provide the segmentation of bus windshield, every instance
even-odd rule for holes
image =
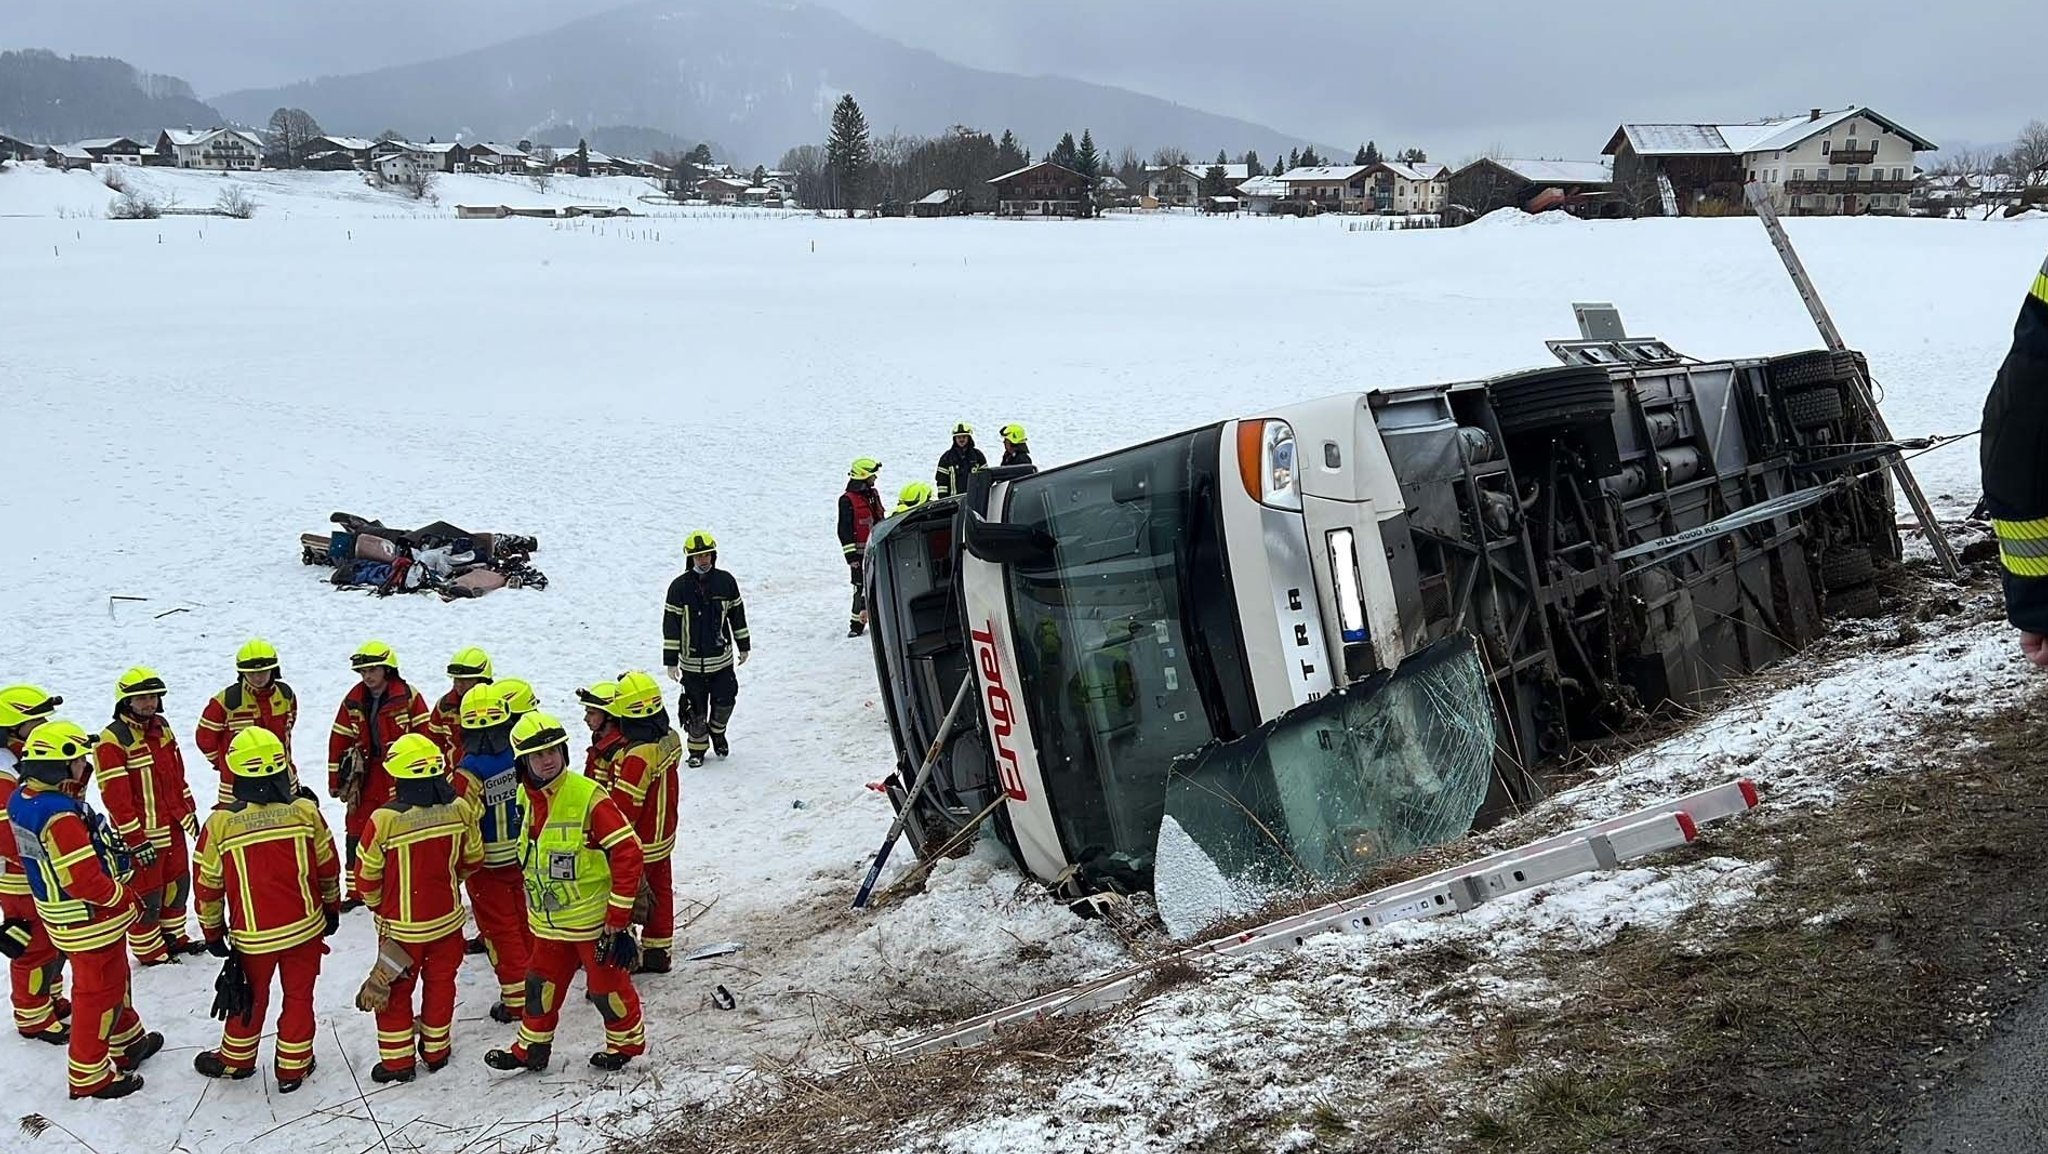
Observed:
[[[1051,564],[1010,566],[1008,580],[1016,650],[1052,813],[1070,862],[1146,885],[1163,811],[1167,779],[1174,760],[1218,738],[1235,736],[1236,719],[1250,714],[1250,694],[1217,524],[1215,486],[1220,430],[1210,428],[1028,478],[1013,485],[1003,521],[1043,531],[1057,543]]]

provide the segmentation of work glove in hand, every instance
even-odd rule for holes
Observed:
[[[211,956],[224,959],[230,956],[231,948],[226,936],[206,940],[206,950]]]
[[[628,931],[606,929],[600,935],[596,945],[596,952],[601,963],[610,967],[630,971],[637,968],[640,958],[640,945]]]
[[[339,908],[331,906],[324,909],[325,925],[323,937],[332,937],[339,930],[341,916]]]
[[[666,666],[666,674],[671,681],[679,683],[682,681],[682,672],[679,666],[675,665]]]
[[[739,650],[736,659],[738,665],[742,666],[746,664],[750,655],[750,650]]]
[[[210,1010],[210,1016],[217,1020],[225,1021],[231,1018],[247,1019],[253,1006],[253,990],[239,952],[230,949],[215,983],[215,995]]]
[[[152,867],[158,862],[158,851],[152,843],[146,841],[141,844],[131,847],[130,854],[136,864],[143,867]]]
[[[0,955],[10,959],[20,958],[27,950],[33,935],[33,925],[25,920],[16,919],[0,924]]]

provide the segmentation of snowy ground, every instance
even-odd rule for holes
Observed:
[[[658,603],[689,529],[711,528],[747,595],[758,657],[743,671],[733,759],[687,775],[676,871],[682,902],[713,902],[685,942],[746,941],[744,954],[646,981],[652,1056],[619,1076],[599,1076],[580,1061],[599,1041],[595,1015],[572,1002],[552,1073],[509,1085],[480,1066],[481,1050],[510,1036],[485,1018],[491,978],[477,961],[465,968],[454,1067],[360,1103],[342,1053],[361,1075],[375,1058],[372,1024],[347,1006],[372,944],[361,914],[343,927],[321,991],[320,1074],[290,1099],[263,1082],[210,1085],[188,1070],[191,1053],[214,1042],[208,964],[138,974],[137,1007],[170,1041],[141,1096],[119,1105],[65,1103],[61,1059],[39,1047],[0,1041],[0,1096],[63,1123],[100,1149],[355,1151],[396,1129],[396,1150],[580,1149],[665,1107],[719,1093],[753,1062],[824,1045],[860,1013],[908,1020],[1028,994],[1121,960],[1107,933],[1021,895],[1021,878],[984,855],[941,870],[927,894],[870,919],[843,909],[888,812],[866,785],[889,765],[866,644],[842,639],[846,588],[831,517],[847,459],[879,456],[887,489],[928,474],[952,421],[1027,424],[1040,461],[1055,462],[1269,405],[1378,383],[1472,376],[1546,363],[1542,339],[1572,335],[1570,300],[1613,300],[1632,328],[1704,357],[1811,348],[1812,328],[1754,221],[1490,222],[1465,230],[1346,234],[1340,222],[1125,217],[1084,225],[975,221],[823,221],[804,215],[661,212],[651,221],[454,221],[455,203],[628,203],[642,182],[560,180],[544,197],[522,182],[451,178],[432,207],[369,191],[349,176],[262,175],[255,220],[96,220],[113,194],[88,177],[32,169],[0,172],[0,396],[5,396],[10,519],[0,540],[2,681],[33,680],[69,697],[77,721],[101,723],[113,679],[131,663],[157,667],[174,687],[167,706],[185,734],[246,636],[273,639],[302,698],[301,757],[315,760],[356,643],[385,638],[431,694],[449,652],[476,643],[563,710],[575,685],[659,662]],[[1793,235],[1850,341],[1868,351],[1900,434],[1969,430],[2048,236],[2044,223],[1864,220],[1791,221]],[[434,519],[538,535],[551,588],[459,603],[335,593],[298,564],[296,538],[339,508],[399,524]],[[1797,757],[1869,716],[1851,706],[1899,667],[1871,661],[1831,690],[1835,730],[1785,729],[1785,707],[1752,702],[1727,722],[1756,732],[1655,753],[1714,777],[1731,748]],[[1974,449],[1964,445],[1920,459],[1929,494],[1954,506],[1974,501]],[[1588,919],[1643,887],[1698,892],[1683,876],[1588,882]],[[1989,628],[1955,643],[1984,676],[2006,675],[2004,640]],[[147,171],[188,206],[209,205],[222,177]],[[715,983],[738,995],[736,1012],[710,1006]],[[1921,675],[1940,681],[1945,653],[1928,651]]]

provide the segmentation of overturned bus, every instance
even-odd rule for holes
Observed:
[[[1814,640],[1826,616],[1874,613],[1876,570],[1900,557],[1890,487],[1857,382],[1861,355],[1824,352],[1708,363],[1680,355],[1654,339],[1552,341],[1562,365],[1483,380],[1379,389],[1280,407],[1035,473],[997,468],[978,475],[965,496],[896,515],[877,530],[866,561],[872,644],[898,760],[888,788],[914,849],[929,856],[982,815],[1022,866],[1066,896],[1151,889],[1164,872],[1289,874],[1324,883],[1510,813],[1544,794],[1544,773],[1579,742],[1624,731],[1667,703],[1691,703]],[[922,785],[917,772],[965,678],[974,688]]]

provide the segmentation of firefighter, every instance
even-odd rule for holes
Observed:
[[[18,685],[0,689],[0,920],[6,924],[0,935],[0,950],[9,960],[11,998],[15,1028],[22,1037],[55,1045],[68,1045],[71,1003],[63,995],[64,960],[38,916],[12,823],[5,819],[8,806],[19,785],[19,761],[28,735],[50,717],[62,700],[33,686]]]
[[[370,813],[392,798],[393,783],[384,763],[392,744],[406,733],[426,733],[431,715],[421,695],[401,678],[396,653],[382,641],[370,641],[360,646],[350,659],[350,667],[360,675],[359,683],[351,688],[338,708],[329,743],[328,796],[344,802],[346,859],[351,888],[361,833]],[[351,892],[341,907],[345,912],[362,906],[361,898]]]
[[[674,930],[674,894],[671,861],[676,832],[679,797],[677,770],[683,746],[665,711],[658,682],[645,672],[630,672],[620,677],[617,694],[608,707],[625,745],[615,760],[609,795],[633,827],[642,848],[645,883],[651,898],[648,919],[640,941],[643,951],[639,972],[669,973]]]
[[[630,978],[639,950],[629,930],[635,895],[643,872],[642,849],[629,821],[601,787],[568,769],[568,737],[560,722],[538,711],[522,719],[511,735],[526,805],[518,847],[535,941],[526,1010],[516,1042],[509,1050],[488,1051],[484,1061],[495,1070],[546,1070],[563,999],[578,968],[586,975],[586,994],[604,1020],[605,1047],[589,1057],[590,1064],[602,1070],[618,1070],[646,1049],[639,997]]]
[[[900,490],[898,500],[891,512],[892,517],[929,503],[933,498],[933,488],[930,484],[919,481],[912,481]]]
[[[839,497],[837,533],[849,570],[853,591],[848,637],[858,637],[864,633],[867,621],[863,573],[863,563],[869,538],[874,526],[884,519],[886,514],[876,486],[880,462],[864,457],[851,462],[846,487]]]
[[[953,426],[952,446],[940,457],[935,476],[935,497],[941,499],[963,495],[969,474],[987,467],[986,457],[975,445],[972,426],[964,421]]]
[[[513,720],[505,702],[506,682],[474,687],[464,698],[461,717],[465,741],[463,759],[456,775],[457,790],[477,811],[483,863],[466,880],[478,933],[499,982],[500,999],[490,1009],[491,1018],[504,1024],[519,1021],[525,1003],[532,941],[518,856],[522,809],[511,739]]]
[[[253,1076],[273,975],[282,989],[275,1044],[275,1079],[280,1093],[296,1092],[314,1069],[314,991],[326,942],[339,929],[341,884],[332,835],[315,801],[298,795],[290,785],[286,748],[270,731],[255,727],[235,736],[227,758],[235,778],[235,802],[210,814],[200,836],[195,871],[199,918],[210,954],[236,960],[249,986],[248,1009],[227,1019],[218,1049],[196,1054],[193,1068],[208,1078],[244,1079]]]
[[[482,865],[483,850],[475,808],[459,802],[439,747],[424,735],[408,734],[395,741],[386,762],[395,783],[394,799],[371,813],[358,856],[355,888],[373,913],[379,941],[396,943],[412,962],[391,984],[388,1005],[376,1015],[380,1062],[370,1073],[376,1083],[411,1082],[416,1076],[416,1059],[434,1073],[450,1061],[456,978],[464,953],[462,883]],[[416,984],[422,992],[416,1029],[413,995]]]
[[[1029,447],[1027,432],[1021,424],[1005,424],[1001,430],[1001,437],[1004,443],[1003,453],[1000,462],[1002,467],[1013,467],[1022,466],[1035,468]]]
[[[618,756],[625,751],[625,739],[618,722],[610,713],[609,707],[619,694],[619,684],[614,681],[604,681],[576,691],[578,699],[584,705],[584,719],[591,736],[590,744],[586,751],[585,775],[610,790]]]
[[[531,685],[523,679],[509,678],[497,683],[501,691],[500,698],[514,723],[527,714],[538,710],[539,704]]]
[[[132,1004],[124,935],[138,914],[138,902],[119,877],[128,868],[123,847],[104,819],[81,800],[90,770],[91,738],[73,722],[52,719],[36,727],[26,738],[18,767],[23,781],[8,803],[8,815],[18,842],[38,918],[54,946],[68,957],[72,966],[75,1027],[69,1032],[69,1098],[121,1098],[141,1088],[144,1080],[133,1071],[162,1048],[163,1035],[145,1030]]]
[[[458,763],[462,752],[462,730],[460,724],[460,710],[463,697],[474,687],[493,682],[492,660],[481,648],[470,647],[459,651],[450,658],[446,671],[453,681],[450,690],[435,702],[430,720],[428,736],[435,741],[450,767]]]
[[[197,836],[196,806],[186,781],[181,749],[161,710],[166,683],[152,670],[137,666],[118,679],[113,719],[99,737],[96,778],[104,806],[115,830],[124,840],[136,868],[129,884],[142,910],[127,934],[130,950],[141,964],[153,967],[205,949],[186,934],[186,908],[190,885],[190,846]]]
[[[722,758],[729,756],[727,729],[739,689],[735,668],[749,660],[751,642],[740,591],[731,573],[717,567],[717,543],[710,533],[699,530],[688,535],[685,542],[687,569],[669,585],[663,618],[664,660],[669,678],[682,684],[678,713],[688,732],[690,767],[704,766],[708,749]]]
[[[259,639],[245,643],[236,655],[237,681],[217,694],[204,707],[195,735],[195,746],[217,772],[220,784],[215,804],[223,806],[232,802],[233,777],[224,758],[234,735],[251,726],[262,726],[280,739],[291,758],[292,731],[297,719],[296,695],[289,684],[281,680],[278,653],[270,643]],[[294,762],[287,768],[295,791],[300,785]]]
[[[1999,539],[2009,621],[2020,630],[2021,651],[2035,665],[2048,669],[2048,459],[2044,459],[2044,445],[2048,445],[2048,262],[2044,264],[2021,308],[2012,346],[1992,386],[1983,411],[1981,465],[1986,503]]]

